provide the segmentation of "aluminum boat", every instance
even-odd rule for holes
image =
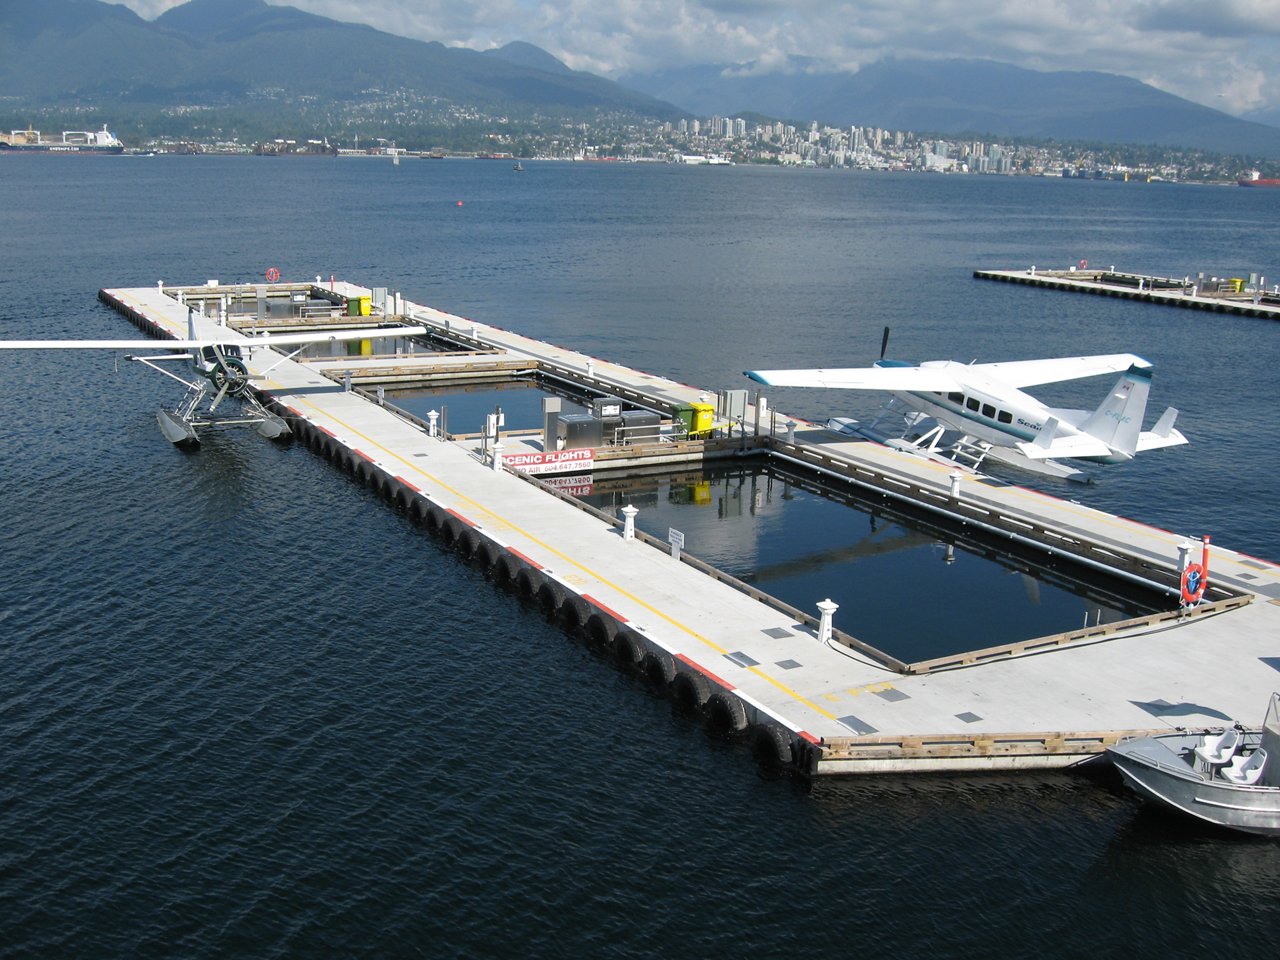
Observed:
[[[1146,798],[1215,825],[1258,835],[1280,836],[1280,693],[1272,695],[1261,730],[1248,730],[1237,727],[1199,733],[1183,731],[1125,741],[1109,748],[1106,752],[1129,786]]]

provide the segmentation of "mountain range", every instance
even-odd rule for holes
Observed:
[[[985,60],[882,60],[853,73],[826,72],[815,62],[795,57],[782,69],[763,74],[752,64],[703,66],[623,77],[619,83],[571,68],[537,46],[519,42],[484,52],[415,40],[257,0],[191,0],[147,22],[125,7],[100,0],[0,0],[0,108],[20,123],[25,112],[93,108],[108,118],[119,112],[172,119],[177,110],[221,109],[228,116],[279,116],[283,102],[315,118],[317,105],[362,101],[401,90],[446,109],[475,110],[527,120],[608,115],[670,120],[691,116],[754,114],[799,123],[876,126],[952,135],[1015,136],[1191,148],[1280,159],[1280,129],[1233,117],[1122,76],[1091,72],[1038,72]]]
[[[752,64],[705,66],[621,78],[620,82],[703,115],[730,115],[744,111],[808,122],[816,118],[833,126],[872,125],[891,129],[1171,146],[1235,154],[1280,157],[1280,128],[1240,119],[1167,93],[1128,77],[1098,72],[1040,72],[989,61],[967,60],[910,61],[889,59],[868,65],[854,73],[823,73],[816,63],[795,57],[783,70],[761,75]]]
[[[0,86],[10,102],[38,106],[91,102],[106,108],[114,102],[179,106],[254,102],[264,97],[353,99],[374,91],[407,90],[451,104],[495,111],[581,113],[614,111],[664,119],[684,115],[676,107],[589,73],[573,71],[541,49],[522,43],[485,52],[408,39],[257,0],[191,0],[147,22],[123,6],[92,0],[3,0],[0,4]]]

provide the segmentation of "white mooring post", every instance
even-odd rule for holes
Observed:
[[[352,388],[352,371],[348,370],[343,374],[343,386],[344,392],[351,392]]]
[[[1190,561],[1190,555],[1194,545],[1185,539],[1177,544],[1178,556],[1177,568],[1180,573],[1186,569]]]
[[[960,493],[960,485],[963,478],[963,474],[959,472],[953,472],[948,475],[950,486],[949,494],[952,499],[959,499]]]
[[[164,280],[158,280],[157,283],[158,292],[163,294],[164,290]]]
[[[385,390],[383,385],[377,385],[376,391],[377,403],[381,406],[385,406]]]
[[[589,379],[594,377],[594,360],[589,357],[586,361],[586,375]]]
[[[825,644],[830,642],[832,635],[834,614],[840,606],[828,598],[816,604],[820,614],[820,622],[818,634],[819,641]]]
[[[787,443],[794,445],[795,441],[795,432],[797,424],[791,420],[786,423],[787,435]]]
[[[428,435],[433,438],[437,437],[437,421],[439,417],[439,412],[433,409],[427,413],[428,425]]]
[[[502,457],[501,452],[503,448],[503,444],[499,441],[494,441],[492,448],[492,469],[496,472],[502,471]]]
[[[635,539],[635,518],[639,511],[633,504],[628,504],[621,509],[624,518],[623,541],[631,541]]]

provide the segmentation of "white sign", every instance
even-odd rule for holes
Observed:
[[[669,528],[668,539],[671,549],[671,555],[674,559],[679,560],[681,556],[681,552],[684,546],[685,538],[683,532],[673,528]]]
[[[594,449],[587,448],[558,451],[511,453],[504,456],[504,466],[533,475],[555,473],[574,473],[589,472],[593,469],[594,459]]]

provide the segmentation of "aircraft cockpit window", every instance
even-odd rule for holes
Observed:
[[[946,395],[948,400],[958,405],[963,403],[964,397],[962,392],[951,392]]]
[[[998,422],[1007,424],[1012,422],[1012,416],[1010,412],[1002,410],[998,411]]]
[[[212,363],[216,361],[216,355],[212,346],[206,346],[202,348],[202,356],[205,361]]]

